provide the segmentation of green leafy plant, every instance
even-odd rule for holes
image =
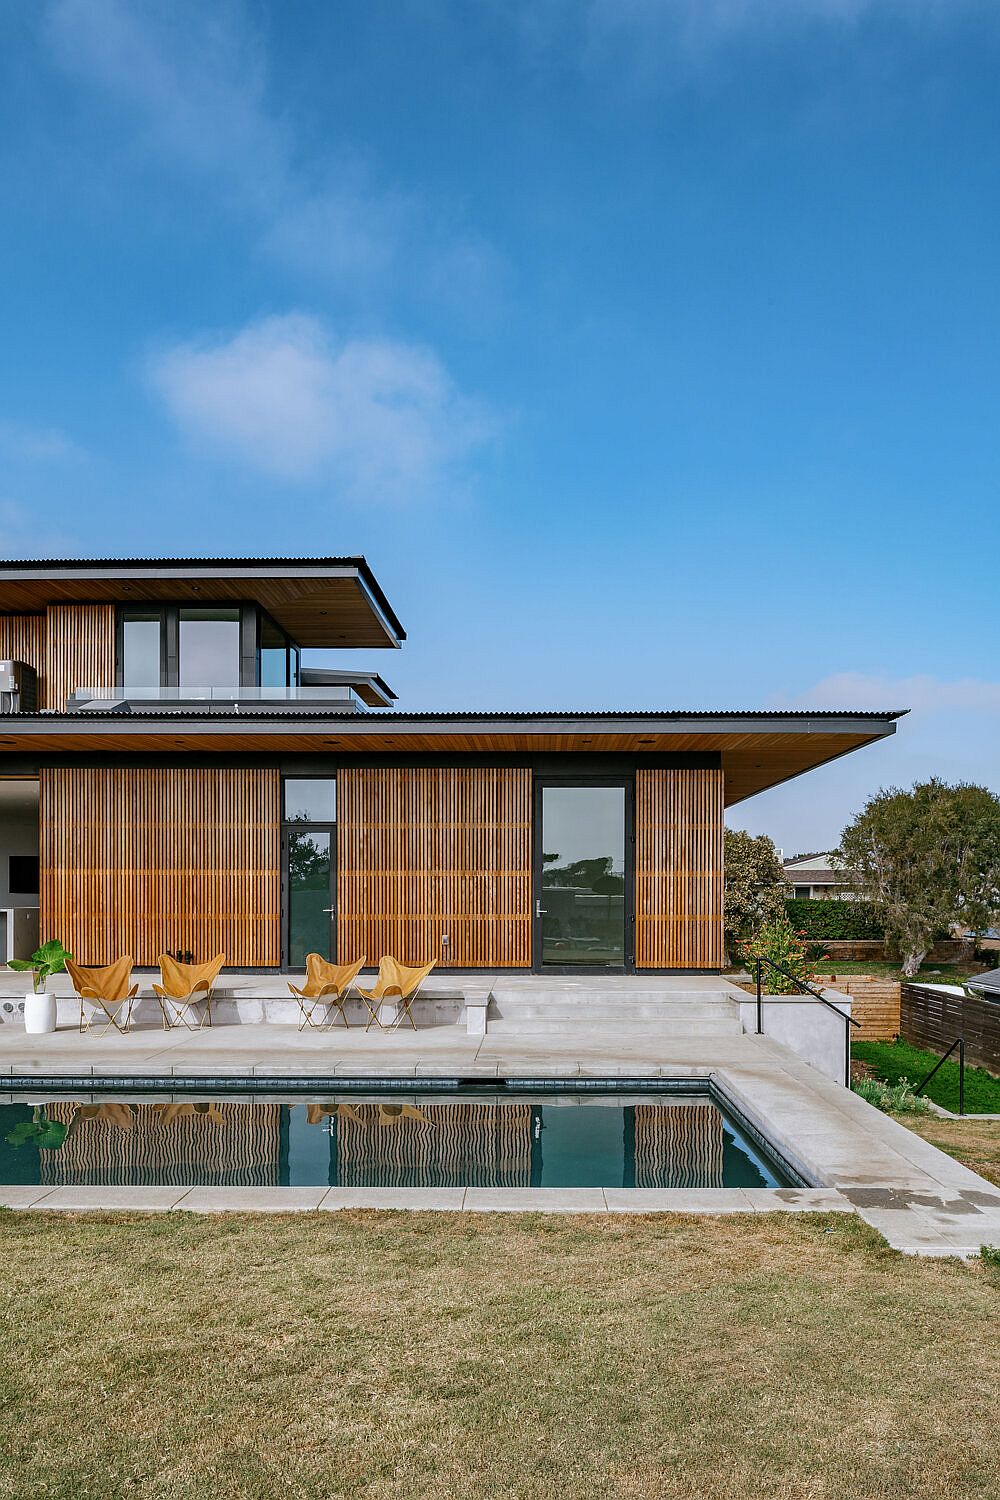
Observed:
[[[68,1133],[68,1126],[61,1122],[48,1119],[43,1105],[34,1106],[31,1120],[20,1121],[6,1136],[6,1140],[9,1145],[16,1148],[26,1144],[32,1143],[41,1149],[56,1150],[62,1146]]]
[[[831,941],[844,940],[883,940],[885,935],[883,926],[869,901],[794,898],[785,902],[786,912],[793,926],[808,938]]]
[[[983,1244],[980,1248],[980,1256],[984,1263],[994,1269],[1000,1270],[1000,1246],[996,1246],[988,1244]]]
[[[811,965],[802,933],[795,930],[784,912],[761,925],[751,940],[744,945],[742,956],[752,975],[758,958],[771,961],[763,965],[763,985],[768,993],[787,994],[800,992],[794,980],[809,984],[813,976]],[[785,974],[769,964],[779,965]]]
[[[926,1115],[931,1112],[930,1106],[925,1098],[915,1095],[908,1079],[902,1078],[895,1084],[890,1084],[879,1078],[863,1078],[855,1080],[852,1086],[854,1092],[871,1104],[886,1113]]]
[[[9,960],[9,968],[20,971],[32,971],[34,992],[38,993],[44,990],[45,985],[51,976],[65,971],[65,960],[74,958],[72,953],[65,949],[59,940],[49,940],[38,948],[29,960]]]
[[[739,955],[743,943],[765,923],[778,918],[784,910],[784,901],[791,891],[779,855],[771,839],[764,835],[753,836],[745,832],[726,828],[724,832],[724,866],[725,870],[724,919],[726,949],[731,958]]]
[[[957,925],[981,933],[1000,920],[1000,797],[984,787],[962,783],[953,787],[933,778],[906,791],[894,788],[878,792],[843,833],[837,861],[854,877],[859,893],[872,903],[888,937],[898,945],[905,977],[914,978],[939,932]]]

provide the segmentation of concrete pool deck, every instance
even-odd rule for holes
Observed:
[[[0,1090],[29,1090],[41,1099],[47,1086],[142,1093],[153,1084],[206,1092],[299,1084],[319,1094],[351,1079],[461,1079],[646,1080],[658,1078],[707,1078],[814,1187],[802,1189],[603,1189],[453,1189],[0,1187],[0,1207],[51,1209],[323,1210],[356,1207],[421,1208],[472,1212],[501,1209],[570,1212],[672,1211],[704,1214],[779,1210],[856,1212],[901,1251],[936,1256],[977,1255],[982,1244],[1000,1244],[1000,1190],[812,1068],[770,1038],[748,1035],[681,1037],[652,1031],[641,1038],[616,1036],[607,1028],[580,1026],[576,1036],[470,1036],[461,1024],[385,1034],[342,1029],[299,1032],[292,1026],[243,1024],[188,1032],[143,1027],[123,1036],[63,1029],[46,1036],[29,1036],[12,1025],[0,1027]]]

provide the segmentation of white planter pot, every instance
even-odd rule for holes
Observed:
[[[56,1028],[57,1007],[55,995],[47,992],[26,994],[24,1006],[24,1023],[26,1032],[37,1034],[54,1032]]]

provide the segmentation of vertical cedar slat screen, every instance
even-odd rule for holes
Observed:
[[[720,968],[723,962],[723,771],[698,769],[638,769],[636,777],[636,968]]]
[[[49,706],[46,700],[46,623],[44,614],[32,615],[0,615],[0,660],[13,660],[22,662],[34,668],[38,678],[38,707],[43,708]]]
[[[190,950],[199,962],[225,951],[227,966],[277,966],[280,961],[280,873],[279,777],[276,770],[99,768],[42,768],[40,778],[41,938],[59,938],[84,964],[102,964],[129,953],[139,965],[154,965],[162,951]]]
[[[65,711],[67,698],[77,688],[93,687],[112,688],[115,680],[115,606],[111,604],[93,605],[49,605],[47,611],[46,646],[46,708]]]
[[[450,768],[408,769],[387,767],[376,769],[346,768],[338,773],[338,959],[345,963],[364,953],[371,963],[388,954],[409,965],[430,962],[456,967],[528,967],[531,962],[531,772],[520,768]]]

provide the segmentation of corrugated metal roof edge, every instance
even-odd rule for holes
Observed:
[[[365,722],[444,722],[591,721],[657,721],[666,723],[677,720],[710,721],[717,720],[794,721],[847,719],[873,721],[893,721],[907,714],[909,709],[879,711],[867,710],[802,710],[792,711],[736,710],[706,711],[616,710],[448,711],[416,712],[373,710],[357,717]],[[280,711],[248,711],[134,710],[78,710],[71,712],[52,710],[9,716],[20,719],[56,719],[79,723],[97,719],[127,720],[131,718],[172,720],[267,719],[285,720],[298,718],[323,720],[338,717],[328,711],[297,709]],[[348,721],[355,716],[344,715]]]

